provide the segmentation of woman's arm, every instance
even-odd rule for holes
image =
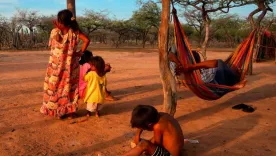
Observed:
[[[218,61],[216,60],[209,60],[207,61],[201,62],[196,64],[183,66],[182,65],[178,66],[177,65],[176,71],[177,73],[186,72],[191,72],[195,70],[201,69],[216,68],[218,63]]]
[[[83,42],[81,49],[82,54],[87,48],[90,42],[89,38],[84,34],[80,31],[79,34],[79,39],[83,41]]]
[[[110,72],[112,67],[111,68],[110,64],[105,64],[105,70],[104,68],[105,74],[108,72]]]
[[[218,63],[218,61],[216,60],[209,60],[207,61],[201,62],[190,66],[188,67],[192,70],[203,69],[213,68],[216,68]]]
[[[177,67],[177,73],[182,72],[190,72],[194,70],[201,69],[212,68],[216,68],[217,66],[217,60],[210,60],[206,61],[191,65],[186,65],[188,66],[183,67],[178,59],[175,55],[176,54],[170,53],[169,52],[168,59],[171,61],[175,63],[176,63]]]

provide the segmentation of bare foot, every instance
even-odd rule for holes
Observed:
[[[97,111],[96,110],[95,115],[98,119],[100,116],[99,112]]]
[[[111,95],[107,95],[105,98],[105,100],[112,101],[117,101],[119,99],[117,98],[116,98]]]
[[[244,87],[247,82],[247,80],[243,80],[232,87],[236,88],[234,89],[239,89]]]
[[[89,117],[91,116],[91,112],[88,111],[86,116]]]

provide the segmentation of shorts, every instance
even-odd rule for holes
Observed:
[[[171,155],[165,148],[158,146],[157,145],[155,152],[151,155],[154,156],[171,156]]]
[[[93,103],[87,103],[87,108],[86,107],[87,111],[89,111],[89,112],[95,112],[97,107],[97,108],[97,111],[99,111],[102,108],[102,104],[95,103],[93,102]],[[97,108],[98,107],[98,108]]]
[[[230,68],[226,63],[221,60],[218,60],[218,65],[216,73],[214,80],[217,84],[229,86],[233,86],[234,85],[240,81],[240,75],[239,75]]]

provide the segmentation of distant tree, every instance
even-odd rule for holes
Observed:
[[[1,50],[3,46],[4,47],[8,45],[9,43],[10,34],[9,33],[9,27],[8,20],[4,17],[0,15],[0,34],[1,38],[0,43],[0,48]]]
[[[158,28],[160,23],[160,17],[161,11],[157,4],[156,3],[152,1],[148,1],[148,2],[143,3],[140,9],[134,12],[131,18],[131,20],[134,24],[136,27],[137,33],[138,31],[142,39],[142,44],[144,49],[147,40],[147,36],[150,30],[154,27]]]
[[[51,16],[41,16],[39,20],[39,23],[37,24],[37,28],[42,31],[48,33],[50,33],[53,28],[53,21],[55,18],[53,15]]]
[[[206,50],[209,39],[210,27],[211,22],[211,18],[210,13],[220,12],[223,13],[228,13],[230,9],[231,8],[243,6],[252,3],[242,0],[174,0],[179,4],[180,4],[186,8],[190,8],[191,7],[199,11],[201,15],[201,19],[202,18],[205,30],[204,40],[202,44],[202,53],[204,57],[204,59],[207,59],[206,54]]]
[[[274,14],[271,14],[270,16],[264,19],[262,23],[263,23],[263,28],[264,26],[265,30],[272,31],[276,31],[276,18]]]
[[[10,33],[12,37],[12,48],[20,49],[18,48],[22,47],[22,41],[19,34],[19,31],[22,30],[23,25],[19,22],[18,17],[16,15],[16,14],[11,18],[10,27]]]
[[[130,23],[129,21],[121,20],[115,20],[111,22],[107,28],[111,31],[115,32],[116,34],[114,38],[112,38],[112,41],[116,48],[118,48],[126,39],[126,37],[129,33],[131,28],[130,27]]]
[[[99,29],[103,29],[107,27],[107,26],[110,22],[110,20],[108,18],[108,13],[109,12],[105,11],[96,12],[92,10],[85,10],[84,15],[83,17],[78,18],[78,21],[80,26],[87,34],[89,36],[95,31]]]
[[[154,27],[152,27],[152,30],[151,28],[148,34],[148,40],[151,46],[154,47],[158,39],[158,28]]]
[[[243,25],[243,23],[237,15],[223,15],[218,18],[213,20],[212,25],[213,28],[217,30],[218,31],[214,34],[218,39],[219,41],[219,38],[223,40],[224,42],[228,43],[228,46],[234,48],[235,44],[235,39],[239,38],[238,37],[237,35],[239,35],[236,33],[240,31],[238,30],[242,28],[246,28],[247,27],[242,27]]]
[[[30,40],[31,38],[30,42],[29,47],[30,49],[35,43],[34,32],[35,28],[40,22],[40,17],[38,13],[38,11],[34,11],[24,10],[17,9],[17,16],[16,14],[18,22],[28,28],[30,35]]]
[[[186,9],[184,13],[185,20],[187,21],[187,25],[193,27],[197,34],[198,38],[198,43],[201,44],[202,44],[204,36],[203,32],[204,30],[204,25],[202,17],[200,12],[194,9]],[[187,35],[186,29],[185,31],[186,35]]]
[[[39,21],[40,21],[39,24],[38,23],[36,27],[38,31],[37,40],[39,40],[45,48],[46,47],[48,46],[49,33],[50,34],[52,29],[54,28],[53,25],[53,21],[56,17],[52,15],[53,16],[42,16]]]

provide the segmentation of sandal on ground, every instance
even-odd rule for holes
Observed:
[[[233,109],[237,110],[242,109],[243,112],[251,113],[255,111],[255,107],[254,109],[253,107],[242,103],[243,104],[239,104],[232,107],[232,109]]]

